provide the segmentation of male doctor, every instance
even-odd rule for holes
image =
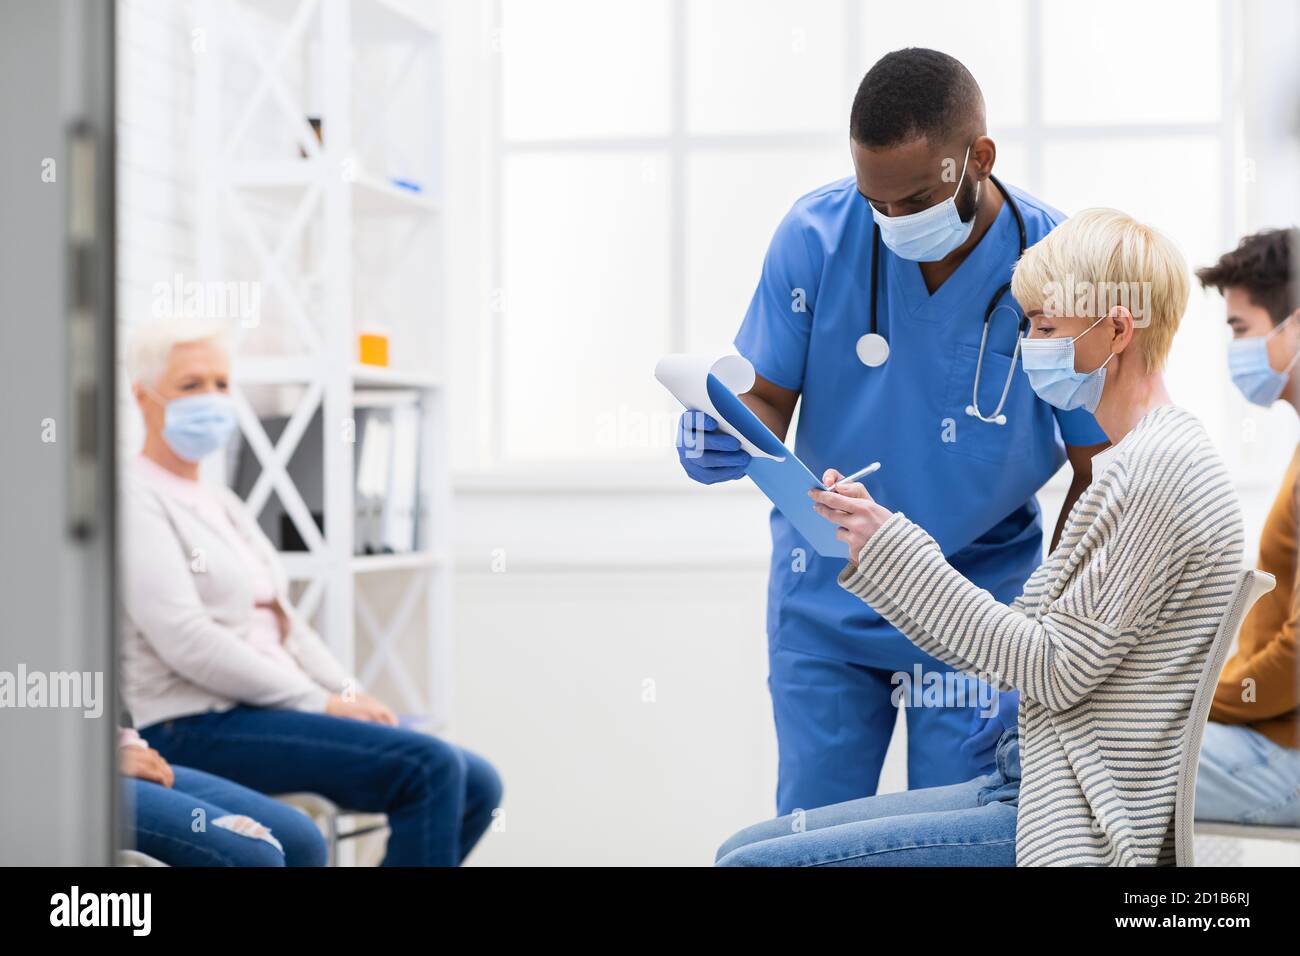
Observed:
[[[1064,220],[1060,212],[993,178],[996,146],[986,133],[983,93],[962,63],[938,51],[910,47],[886,55],[865,75],[852,106],[850,129],[854,174],[801,197],[777,228],[735,346],[756,368],[756,384],[742,399],[783,440],[802,398],[795,451],[816,475],[833,466],[847,474],[876,459],[884,466],[868,480],[871,494],[891,511],[902,511],[932,533],[953,565],[1004,603],[1016,597],[1042,556],[1042,524],[1035,494],[1068,458],[1074,473],[1053,541],[1074,501],[1091,480],[1091,457],[1107,440],[1088,411],[1059,411],[1036,397],[1017,367],[1021,316],[1005,287],[1020,252]],[[1017,718],[1015,693],[997,700],[991,716],[969,696],[924,703],[915,682],[917,664],[926,680],[946,671],[835,582],[846,558],[821,558],[775,509],[767,616],[771,691],[779,750],[778,815],[874,794],[896,716],[893,695],[897,687],[906,702],[909,788],[932,787],[964,781],[990,767],[997,738]],[[688,411],[680,421],[679,456],[688,475],[705,484],[742,476],[750,458],[708,415]]]

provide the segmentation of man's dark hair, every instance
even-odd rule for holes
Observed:
[[[1243,238],[1235,249],[1221,256],[1214,265],[1196,270],[1196,275],[1203,287],[1213,287],[1222,292],[1228,288],[1239,288],[1245,290],[1251,303],[1267,311],[1274,325],[1278,325],[1300,305],[1300,281],[1296,274],[1294,257],[1300,253],[1300,230],[1292,228],[1264,230]]]
[[[869,148],[887,148],[922,137],[941,143],[966,130],[973,136],[984,135],[984,100],[978,84],[963,64],[951,56],[931,49],[910,47],[888,53],[873,65],[860,84],[851,109],[850,134],[856,142]]]

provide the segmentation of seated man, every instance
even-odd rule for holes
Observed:
[[[877,610],[922,650],[961,670],[1021,692],[1018,726],[1003,733],[995,772],[964,784],[871,797],[761,824],[734,836],[718,853],[721,865],[1172,865],[1175,853],[1172,828],[1179,761],[1193,693],[1243,563],[1243,533],[1238,498],[1222,461],[1197,418],[1171,403],[1161,372],[1188,298],[1187,265],[1165,236],[1115,210],[1082,211],[1027,250],[1015,268],[1011,290],[1033,327],[1022,344],[1023,366],[1035,393],[1058,408],[1088,408],[1113,445],[1093,458],[1093,480],[1070,513],[1058,544],[1009,607],[968,581],[948,563],[933,537],[903,514],[886,511],[857,483],[811,491],[818,513],[835,524],[851,558],[838,583]],[[1080,310],[1075,293],[1087,284],[1095,291],[1092,308]],[[1114,289],[1143,288],[1138,301],[1111,301]],[[822,478],[829,486],[841,476],[832,469]]]
[[[1300,505],[1300,448],[1296,449],[1263,529],[1257,566],[1276,577],[1276,589],[1262,597],[1244,621],[1235,655],[1228,661],[1217,688],[1203,742],[1197,782],[1196,817],[1201,819],[1260,825],[1300,826],[1300,666],[1296,654],[1296,635],[1300,613],[1300,589],[1297,585],[1297,524]],[[1293,265],[1300,252],[1300,230],[1270,230],[1249,236],[1212,266],[1196,271],[1201,283],[1223,292],[1233,337],[1230,349],[1230,371],[1234,382],[1248,400],[1265,408],[1280,400],[1300,412],[1300,279]]]

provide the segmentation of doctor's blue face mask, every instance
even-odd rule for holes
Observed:
[[[164,425],[161,436],[179,457],[187,461],[196,462],[224,446],[237,427],[237,416],[230,396],[220,392],[208,392],[165,401],[149,388],[149,393],[164,406]]]
[[[1070,410],[1082,407],[1091,413],[1096,411],[1103,391],[1107,365],[1116,353],[1112,353],[1097,369],[1089,372],[1076,372],[1074,343],[1096,327],[1105,319],[1104,315],[1073,339],[1025,338],[1021,340],[1021,359],[1031,387],[1040,398],[1057,408]]]
[[[941,260],[964,243],[970,235],[976,218],[973,213],[969,221],[963,222],[955,204],[963,183],[970,150],[968,145],[963,161],[962,172],[952,196],[933,206],[912,214],[892,217],[882,214],[872,205],[872,214],[885,245],[899,257],[913,261],[928,262]],[[977,181],[975,192],[976,209],[978,204],[979,185]]]
[[[1300,348],[1282,371],[1275,371],[1271,366],[1268,354],[1268,341],[1283,329],[1289,317],[1265,335],[1231,341],[1229,352],[1229,372],[1234,383],[1248,401],[1259,406],[1268,407],[1281,396],[1288,380],[1290,371],[1300,360]]]

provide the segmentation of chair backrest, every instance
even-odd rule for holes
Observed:
[[[1186,728],[1178,777],[1173,825],[1175,838],[1176,866],[1193,866],[1193,831],[1196,783],[1202,739],[1216,688],[1230,647],[1237,635],[1247,613],[1258,598],[1273,589],[1276,581],[1271,574],[1253,569],[1244,569],[1238,579],[1207,656],[1203,673],[1196,687]]]
[[[167,864],[140,851],[132,849],[119,850],[118,866],[125,867],[169,867]]]

